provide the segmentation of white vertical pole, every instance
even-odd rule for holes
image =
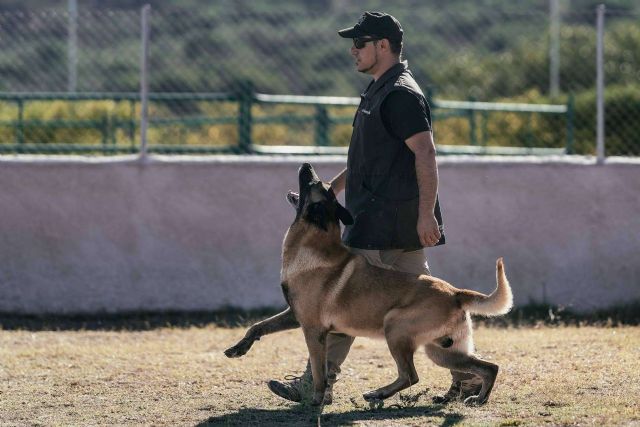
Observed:
[[[605,108],[604,101],[604,26],[605,4],[600,4],[597,9],[597,57],[596,61],[597,71],[596,83],[597,89],[597,129],[596,152],[598,164],[603,164],[605,159],[605,133],[604,110]]]
[[[68,0],[68,92],[75,92],[77,89],[77,65],[78,61],[77,52],[77,19],[78,15],[77,0]]]
[[[558,95],[559,89],[559,65],[560,57],[559,50],[560,26],[559,17],[560,17],[558,0],[549,0],[550,6],[550,53],[549,51],[550,59],[550,85],[549,89],[550,95],[554,97]]]
[[[148,117],[148,70],[149,48],[149,26],[150,4],[143,5],[141,16],[141,66],[140,87],[141,109],[140,133],[141,137],[140,146],[140,159],[143,160],[147,158],[147,139]]]

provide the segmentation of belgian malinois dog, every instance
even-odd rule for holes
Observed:
[[[489,316],[504,314],[512,307],[512,293],[504,271],[503,258],[497,259],[497,289],[489,295],[470,290],[459,289],[440,279],[431,276],[410,274],[381,268],[368,264],[364,257],[352,254],[341,242],[339,221],[345,224],[353,223],[353,217],[337,200],[329,186],[320,180],[310,164],[306,163],[299,168],[299,193],[289,192],[287,198],[296,210],[295,220],[286,233],[283,244],[281,278],[284,295],[289,307],[281,313],[251,326],[243,339],[224,353],[229,357],[239,357],[245,354],[256,340],[265,335],[301,326],[308,348],[313,380],[313,405],[323,403],[327,379],[326,338],[328,333],[334,332],[357,336],[384,338],[397,365],[398,378],[390,384],[364,394],[365,401],[383,400],[419,381],[413,362],[414,353],[419,346],[425,346],[427,355],[438,365],[456,371],[475,374],[483,380],[479,395],[466,398],[466,404],[484,404],[492,391],[499,367],[473,355],[471,313]]]

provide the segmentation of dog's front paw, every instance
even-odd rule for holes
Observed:
[[[231,358],[236,358],[241,356],[246,353],[242,353],[242,354],[238,352],[237,346],[234,346],[230,348],[225,350],[224,353],[226,357]]]
[[[485,397],[481,398],[480,396],[470,396],[465,399],[464,402],[465,405],[473,406],[477,406],[485,404],[487,402],[487,398]]]
[[[225,356],[232,358],[237,358],[242,356],[246,354],[250,348],[253,343],[244,339],[240,341],[240,342],[224,351]]]

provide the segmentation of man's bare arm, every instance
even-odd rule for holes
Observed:
[[[347,169],[346,168],[342,171],[331,180],[330,184],[331,188],[336,196],[342,191],[345,189],[346,183],[346,173]]]
[[[419,189],[419,214],[417,230],[421,243],[425,246],[434,246],[439,240],[441,236],[434,213],[438,184],[438,174],[436,160],[436,150],[431,131],[423,131],[412,136],[405,141],[407,145],[415,155],[415,163],[417,178]]]

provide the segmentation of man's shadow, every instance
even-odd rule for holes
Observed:
[[[300,405],[293,407],[274,410],[251,408],[243,408],[234,413],[209,418],[196,425],[199,427],[219,425],[346,425],[352,425],[357,422],[372,421],[397,420],[407,418],[429,417],[433,423],[438,423],[442,427],[454,426],[463,420],[464,416],[459,413],[444,411],[444,405],[436,405],[418,406],[403,408],[392,407],[373,410],[358,409],[342,413],[324,413],[320,416],[320,420],[318,424],[318,411],[308,406]]]

